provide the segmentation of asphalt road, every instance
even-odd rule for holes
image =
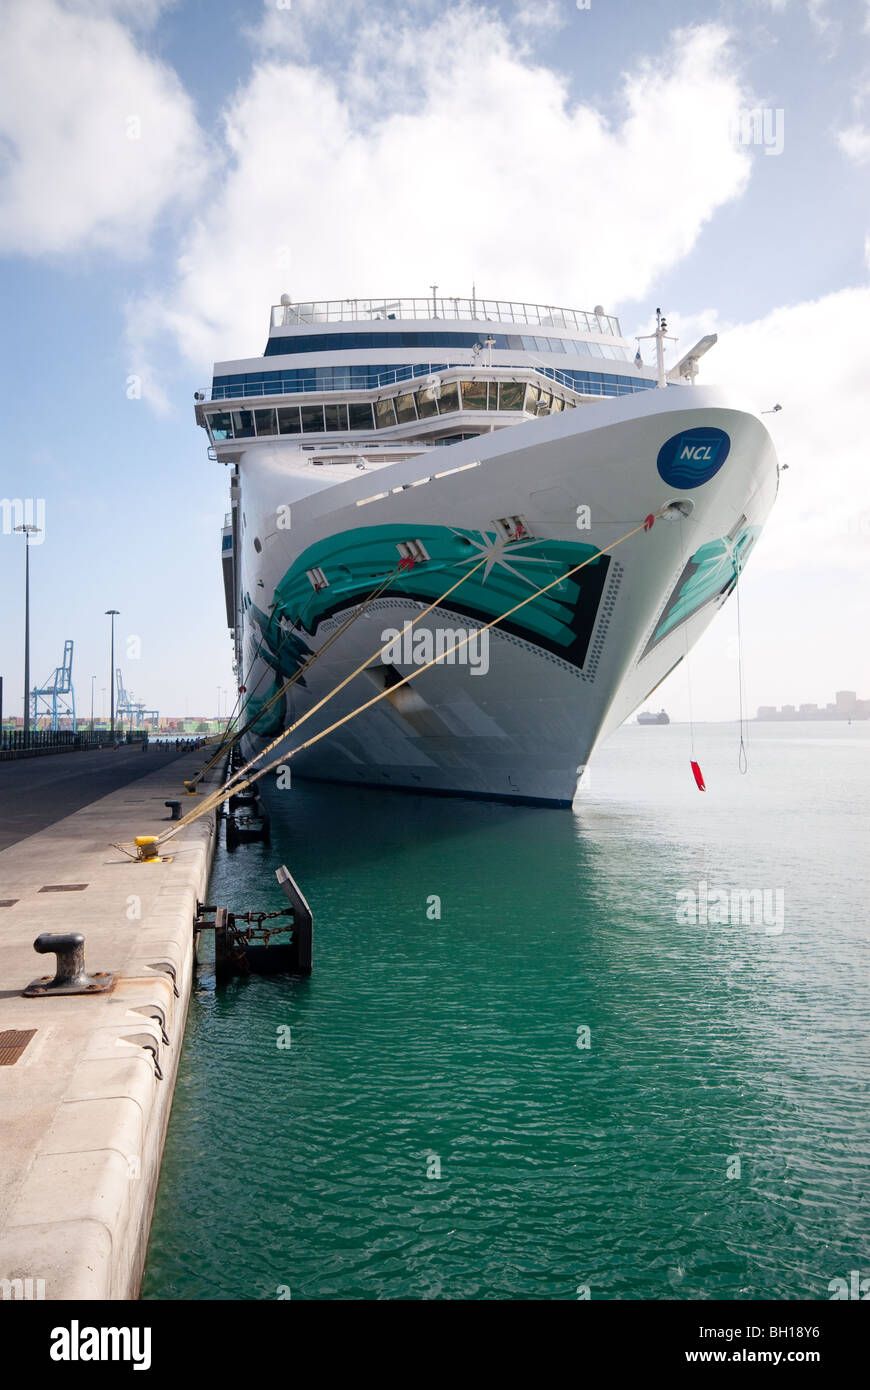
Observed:
[[[144,753],[138,745],[64,754],[52,754],[0,762],[0,851],[108,794],[187,754],[189,750],[152,742]],[[208,750],[202,748],[203,761],[208,758]]]

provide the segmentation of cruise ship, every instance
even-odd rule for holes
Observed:
[[[570,807],[597,744],[639,708],[686,655],[735,586],[777,493],[780,466],[764,422],[732,393],[697,383],[698,363],[715,338],[709,335],[666,371],[667,325],[660,312],[642,345],[623,336],[618,319],[598,305],[591,312],[503,300],[443,297],[434,285],[430,297],[296,303],[286,294],[272,310],[264,356],[216,363],[210,390],[196,393],[196,420],[209,434],[209,456],[230,468],[230,508],[223,534],[223,574],[248,757],[281,758],[365,704],[365,709],[293,757],[292,774],[337,782]]]

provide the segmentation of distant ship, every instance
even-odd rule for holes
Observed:
[[[637,714],[637,723],[643,725],[666,725],[670,723],[669,717],[666,710],[662,709],[657,713],[646,711],[642,711]]]
[[[593,749],[632,714],[683,658],[733,591],[779,486],[776,454],[765,424],[728,391],[693,384],[699,358],[716,339],[709,334],[669,372],[664,367],[665,320],[656,313],[655,364],[644,364],[613,315],[501,300],[438,298],[293,303],[286,294],[273,310],[264,356],[217,363],[210,392],[197,392],[197,420],[208,433],[212,456],[230,467],[231,511],[222,534],[225,592],[239,685],[244,693],[245,752],[253,756],[336,691],[320,720],[275,746],[276,758],[359,707],[365,709],[335,735],[300,749],[293,766],[303,777],[568,807]],[[669,723],[663,711],[639,722]]]

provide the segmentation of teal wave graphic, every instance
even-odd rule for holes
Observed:
[[[644,654],[704,605],[719,596],[725,597],[733,587],[761,530],[760,526],[745,525],[734,537],[724,537],[707,543],[692,555],[670,597],[660,620]]]
[[[464,575],[470,576],[445,603],[451,611],[467,614],[483,622],[489,622],[586,559],[592,561],[582,572],[555,585],[547,594],[535,598],[503,626],[582,665],[609,562],[591,543],[534,538],[506,541],[494,532],[410,523],[360,528],[338,533],[308,547],[278,583],[269,615],[251,605],[250,610],[263,636],[263,655],[280,676],[292,674],[311,652],[300,633],[313,635],[323,619],[366,598],[396,567],[400,559],[399,544],[412,539],[421,541],[430,559],[397,574],[386,593],[430,603]],[[328,580],[326,587],[315,589],[308,574],[320,568]]]

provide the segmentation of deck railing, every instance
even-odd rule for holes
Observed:
[[[271,308],[271,328],[311,324],[387,320],[442,320],[518,324],[545,327],[564,327],[581,331],[621,336],[618,317],[612,315],[555,306],[477,297],[466,298],[436,295],[422,298],[352,299],[298,303],[283,302]]]
[[[501,364],[497,367],[466,362],[459,363],[420,363],[398,367],[369,377],[365,382],[353,381],[350,375],[340,379],[337,368],[333,383],[325,384],[315,375],[286,382],[261,380],[233,385],[205,388],[199,393],[205,401],[224,401],[255,397],[308,393],[319,395],[334,393],[369,392],[412,381],[419,385],[419,379],[457,370],[479,377],[515,376],[522,372],[542,375],[579,394],[616,395],[628,394],[655,384],[651,379],[638,377],[626,370],[619,373],[583,368],[570,372],[543,364],[524,362],[512,366]],[[575,383],[582,374],[592,377],[594,381]],[[631,377],[631,382],[617,380],[617,376]]]

